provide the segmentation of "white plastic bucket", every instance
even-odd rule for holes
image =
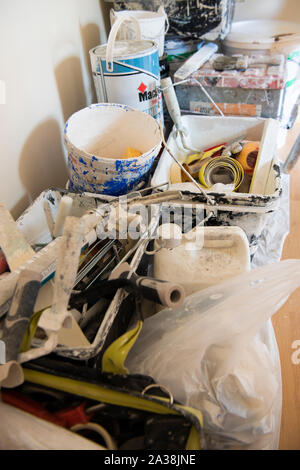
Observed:
[[[232,23],[231,31],[224,40],[223,46],[226,54],[258,54],[270,52],[287,55],[296,50],[300,50],[300,24],[296,23],[276,20],[250,20],[248,21],[240,21]]]
[[[96,89],[98,102],[117,103],[125,104],[140,110],[149,114],[156,119],[163,122],[163,113],[162,98],[160,88],[160,78],[158,48],[154,41],[146,40],[142,40],[140,26],[136,18],[130,16],[128,18],[134,27],[137,39],[133,40],[115,41],[120,28],[126,19],[124,16],[120,16],[115,22],[110,32],[107,44],[101,45],[90,50],[91,65]]]
[[[70,117],[65,126],[64,133],[64,140],[68,153],[69,189],[78,192],[91,192],[118,196],[136,188],[139,183],[146,177],[161,146],[161,136],[158,124],[150,115],[121,104],[114,104],[101,103],[92,105],[77,112]],[[139,157],[131,158],[124,157],[127,147],[132,147],[137,149],[143,154]]]
[[[112,27],[118,17],[135,17],[138,21],[141,29],[142,39],[148,40],[152,40],[157,44],[160,58],[164,53],[164,47],[165,35],[169,27],[168,18],[162,5],[157,12],[137,10],[128,10],[116,11],[112,9],[110,11],[110,20]],[[125,21],[122,25],[118,33],[118,40],[131,39],[135,39],[134,32],[131,22]]]

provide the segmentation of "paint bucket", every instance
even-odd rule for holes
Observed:
[[[134,189],[146,178],[155,158],[158,154],[161,146],[161,136],[158,124],[152,117],[145,113],[122,104],[101,103],[92,105],[77,112],[70,117],[65,126],[64,133],[64,141],[68,154],[69,189],[78,192],[88,192],[105,194],[117,196],[125,194],[129,191]],[[142,153],[141,157],[131,158],[124,157],[127,147],[134,147]]]
[[[110,32],[107,44],[93,48],[90,52],[91,63],[97,95],[98,102],[117,103],[125,104],[147,113],[159,121],[163,123],[162,96],[159,88],[160,84],[159,61],[158,50],[157,46],[153,41],[141,39],[141,32],[139,23],[135,17],[128,17],[120,16],[113,25]],[[116,37],[119,30],[124,21],[130,20],[134,24],[137,40],[132,40],[116,41]]]
[[[118,17],[130,17],[134,16],[138,21],[141,29],[142,39],[148,40],[152,40],[158,45],[159,57],[163,57],[164,49],[165,34],[167,33],[169,27],[168,18],[162,5],[157,12],[138,10],[126,10],[116,11],[113,9],[110,10],[110,21],[112,27]],[[119,30],[118,35],[118,40],[131,39],[135,39],[135,32],[132,28],[131,22],[125,21]]]
[[[300,50],[300,24],[292,22],[273,20],[251,20],[247,21],[240,21],[232,23],[231,31],[224,40],[223,46],[225,53],[229,55],[238,54],[245,54],[252,55],[256,53],[261,54],[270,52],[273,54],[277,53],[287,55],[296,50]]]

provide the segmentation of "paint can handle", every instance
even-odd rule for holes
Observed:
[[[164,35],[165,34],[168,32],[170,24],[169,26],[169,20],[167,14],[164,9],[163,5],[161,5],[158,10],[157,13],[162,16],[165,16]]]
[[[136,36],[136,40],[142,40],[141,29],[138,21],[135,17],[131,16],[120,15],[116,20],[113,25],[110,32],[107,45],[106,54],[106,67],[109,72],[113,72],[113,55],[114,45],[117,35],[119,29],[121,25],[124,21],[132,21],[135,27]]]

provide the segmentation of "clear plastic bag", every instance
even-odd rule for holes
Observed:
[[[200,409],[204,418],[204,431],[208,449],[277,449],[279,440],[282,399],[281,369],[276,339],[270,318],[284,304],[288,297],[300,284],[300,260],[288,260],[259,268],[237,277],[189,296],[181,307],[175,310],[166,309],[145,320],[141,334],[126,361],[126,365],[131,373],[149,374],[159,383],[169,388],[174,397],[182,403]]]

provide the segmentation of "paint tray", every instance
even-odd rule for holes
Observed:
[[[251,255],[255,250],[265,223],[267,213],[276,210],[279,204],[279,198],[282,193],[279,161],[278,161],[276,144],[279,122],[271,119],[240,117],[229,117],[190,115],[184,115],[181,122],[187,131],[187,143],[189,147],[201,150],[212,147],[221,143],[235,140],[243,135],[245,140],[260,141],[260,150],[251,184],[250,193],[243,193],[233,192],[227,193],[207,192],[215,205],[209,205],[204,195],[191,183],[169,184],[169,189],[176,189],[182,191],[195,203],[203,203],[206,211],[213,211],[215,218],[213,223],[221,225],[236,225],[244,229],[249,240]],[[169,181],[170,170],[173,160],[169,153],[164,149],[151,182],[152,187]],[[167,143],[169,148],[179,161],[184,162],[188,154],[182,150],[180,138],[176,135],[174,126]]]

